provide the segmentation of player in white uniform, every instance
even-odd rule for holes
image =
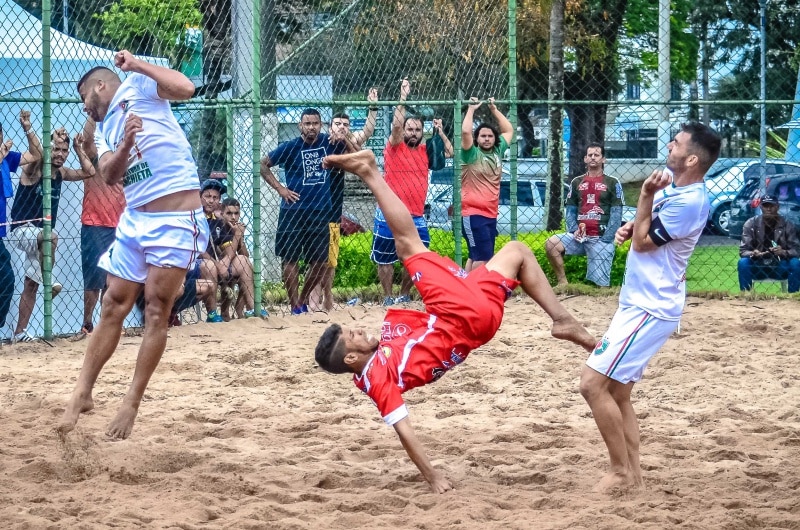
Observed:
[[[188,100],[194,93],[193,83],[180,72],[141,61],[125,50],[115,54],[115,65],[129,76],[123,81],[112,71],[103,67],[94,68],[83,76],[77,86],[86,113],[97,123],[100,134],[98,145],[99,169],[107,184],[123,184],[127,207],[120,220],[114,244],[100,260],[100,266],[109,272],[107,290],[103,298],[100,322],[90,338],[77,384],[58,427],[62,434],[73,430],[80,414],[93,408],[92,390],[99,373],[118,345],[123,322],[143,287],[145,300],[145,328],[132,383],[116,416],[106,432],[113,438],[127,438],[131,432],[144,391],[165,349],[169,313],[188,268],[207,245],[208,231],[200,201],[197,171],[190,146],[171,111],[168,100]]]
[[[685,275],[688,261],[707,221],[709,208],[704,181],[705,173],[718,157],[721,143],[719,136],[707,126],[697,123],[685,124],[668,146],[667,170],[654,172],[643,183],[635,219],[619,228],[615,240],[619,244],[632,239],[618,309],[607,331],[587,361],[581,375],[580,390],[590,407],[610,456],[610,470],[597,485],[596,491],[607,491],[615,487],[638,485],[643,482],[639,462],[639,426],[630,398],[634,384],[640,380],[647,364],[677,327],[685,304]]]

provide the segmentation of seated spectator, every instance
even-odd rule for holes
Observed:
[[[169,316],[169,327],[182,325],[179,315],[180,312],[190,308],[199,302],[207,303],[212,296],[216,297],[217,286],[216,269],[212,261],[205,260],[197,260],[187,271],[184,281],[179,290]],[[142,290],[137,297],[136,304],[144,319],[144,294]]]
[[[230,197],[226,197],[222,202],[222,217],[233,230],[233,240],[231,245],[237,256],[242,256],[247,258],[247,263],[250,267],[250,274],[253,275],[252,264],[250,260],[250,254],[245,242],[246,225],[240,222],[241,209],[241,205],[237,199]],[[234,308],[237,318],[247,318],[255,316],[254,310],[246,310],[247,294],[240,287]],[[229,290],[232,295],[232,289],[226,289],[221,303],[223,318],[230,313],[230,305],[233,301],[232,296],[228,298]],[[260,316],[264,318],[268,317],[268,313],[265,309],[261,309]],[[251,284],[248,291],[253,297],[255,292],[254,285]]]
[[[201,185],[201,200],[210,230],[210,239],[206,252],[200,255],[203,260],[209,260],[216,264],[218,284],[223,290],[237,286],[244,299],[244,310],[241,317],[254,316],[254,309],[253,268],[247,256],[236,254],[237,247],[242,245],[239,241],[235,242],[237,233],[243,235],[243,231],[230,224],[223,218],[217,217],[216,212],[219,206],[221,194],[227,190],[225,184],[215,179],[208,179]],[[221,322],[230,319],[229,307],[221,314],[216,308],[216,298],[211,306],[206,304],[208,314],[207,322]]]
[[[754,280],[770,278],[780,280],[788,280],[788,291],[792,293],[797,292],[800,287],[800,243],[795,226],[779,214],[779,203],[776,197],[767,195],[761,198],[762,215],[752,217],[745,222],[739,252],[741,257],[738,263],[738,274],[741,291],[750,291]]]

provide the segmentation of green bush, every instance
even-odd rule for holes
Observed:
[[[339,261],[334,283],[335,288],[352,292],[378,283],[377,268],[370,258],[372,239],[372,233],[360,233],[341,238]],[[518,239],[531,248],[551,283],[555,283],[555,277],[546,257],[545,242],[555,231],[529,234],[520,234]],[[438,229],[431,229],[431,250],[454,260],[455,254],[455,240],[451,232]],[[566,256],[565,261],[565,272],[570,283],[589,283],[584,280],[587,263],[586,256]],[[629,243],[617,247],[611,273],[611,285],[622,285]],[[510,236],[498,236],[495,251],[499,251],[510,239]],[[467,255],[466,241],[462,240],[462,257],[465,264]],[[400,265],[396,264],[396,272],[399,272]]]

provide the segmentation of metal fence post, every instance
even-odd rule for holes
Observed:
[[[509,108],[509,119],[511,123],[514,135],[509,146],[510,152],[509,170],[511,175],[510,190],[511,214],[511,240],[517,240],[518,214],[517,177],[518,139],[517,134],[517,128],[518,120],[517,111],[516,46],[516,0],[508,0],[508,50],[509,98],[511,102]]]
[[[52,273],[52,261],[53,251],[51,239],[52,235],[51,178],[51,63],[50,51],[51,5],[51,0],[43,0],[42,5],[42,89],[43,93],[42,138],[43,151],[42,156],[42,178],[43,224],[42,239],[43,265],[42,269],[44,297],[44,308],[43,330],[45,339],[51,339],[53,335]]]
[[[455,132],[460,131],[460,125],[462,121],[461,104],[461,100],[454,100],[453,105],[454,129],[453,177],[453,215],[452,226],[454,241],[454,260],[459,266],[463,266],[462,257],[462,240],[461,233],[462,229],[461,190],[461,160],[460,155],[461,147],[460,134],[456,136]]]
[[[252,158],[253,186],[252,198],[253,202],[253,242],[254,248],[253,255],[254,291],[254,315],[260,315],[262,307],[262,286],[261,282],[262,268],[262,260],[261,237],[262,230],[261,215],[261,188],[260,165],[261,125],[261,91],[260,86],[261,82],[260,71],[261,51],[260,46],[261,0],[253,0],[252,37],[253,54],[252,63],[253,70],[252,75]]]

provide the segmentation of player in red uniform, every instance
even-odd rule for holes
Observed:
[[[453,262],[430,251],[423,245],[409,211],[383,179],[369,150],[345,155],[332,155],[325,158],[324,165],[338,167],[359,176],[374,194],[394,236],[398,255],[407,269],[425,304],[425,312],[402,309],[388,309],[379,338],[360,329],[342,328],[334,323],[323,334],[315,350],[316,362],[330,373],[354,373],[354,383],[375,402],[385,422],[394,427],[403,446],[434,492],[442,493],[452,488],[447,478],[432,466],[413,430],[401,394],[408,390],[437,380],[448,370],[463,361],[471,350],[491,340],[501,323],[505,301],[519,284],[553,320],[552,336],[571,341],[591,352],[597,342],[559,302],[530,249],[518,241],[509,242],[485,264],[468,274]]]

